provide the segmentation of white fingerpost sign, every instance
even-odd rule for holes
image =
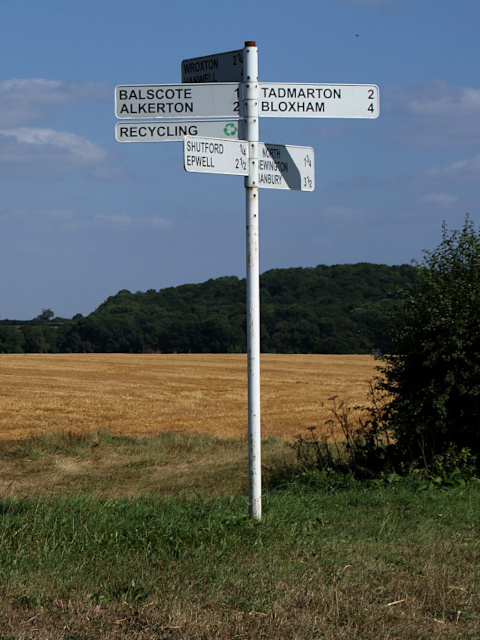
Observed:
[[[248,142],[242,141],[210,138],[192,137],[184,137],[184,167],[186,171],[191,172],[214,173],[238,175],[248,175],[249,170],[248,163]]]
[[[190,59],[183,60],[181,64],[182,83],[203,83],[226,82],[243,82],[243,50],[238,50]]]
[[[116,139],[120,142],[158,142],[184,140],[184,169],[190,172],[220,173],[244,176],[246,211],[246,268],[248,396],[249,516],[261,520],[261,441],[260,418],[260,308],[258,220],[259,216],[259,188],[314,191],[314,150],[310,147],[270,144],[259,142],[259,117],[331,118],[362,118],[373,119],[379,117],[379,88],[375,85],[354,85],[287,83],[258,83],[258,52],[255,42],[246,42],[244,49],[182,61],[182,85],[122,85],[115,88],[115,114],[122,122],[116,124]]]
[[[314,167],[314,148],[285,145],[278,145],[259,143],[258,148],[258,187],[264,188],[287,189],[305,191],[313,191],[315,186]]]
[[[193,118],[231,118],[240,116],[241,87],[238,83],[216,83],[210,84],[145,85],[117,86],[115,90],[115,113],[118,119],[167,119],[174,118],[178,119]]]
[[[187,136],[235,139],[245,139],[244,120],[198,120],[172,121],[152,121],[134,122],[126,120],[116,123],[115,135],[117,142],[158,142],[181,141]]]
[[[298,117],[345,118],[377,118],[379,114],[379,91],[377,85],[341,85],[277,83],[260,83],[260,116],[275,117]]]

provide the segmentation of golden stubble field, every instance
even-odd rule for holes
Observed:
[[[115,435],[147,437],[170,431],[206,434],[228,438],[241,439],[247,436],[247,367],[245,354],[223,355],[204,354],[142,355],[109,354],[9,355],[0,355],[0,440],[20,439],[55,432],[90,433],[105,430]],[[290,440],[311,426],[323,428],[327,419],[331,417],[329,397],[336,395],[350,405],[367,402],[368,382],[376,374],[374,357],[363,355],[279,355],[263,354],[261,358],[261,390],[262,438],[273,436]]]

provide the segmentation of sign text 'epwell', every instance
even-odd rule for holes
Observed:
[[[184,140],[184,166],[185,170],[190,172],[213,173],[239,175],[248,175],[249,171],[248,160],[248,143],[245,141],[206,138],[186,137]]]

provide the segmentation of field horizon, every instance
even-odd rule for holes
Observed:
[[[13,440],[43,436],[55,432],[83,435],[100,431],[135,437],[149,437],[169,432],[208,435],[229,439],[247,438],[247,363],[245,354],[2,354],[0,358],[0,440]],[[336,396],[350,406],[366,404],[370,381],[375,375],[376,360],[370,355],[305,355],[261,354],[261,388],[262,438],[277,437],[288,441],[312,426],[323,429],[331,413],[332,397]]]

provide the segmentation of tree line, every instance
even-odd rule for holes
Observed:
[[[107,353],[238,353],[246,351],[246,280],[230,276],[209,280],[203,283],[132,293],[124,289],[106,299],[95,311],[84,317],[78,314],[71,319],[56,318],[50,309],[44,309],[40,315],[29,321],[0,320],[0,353],[73,353],[84,352]],[[411,287],[418,279],[418,269],[409,265],[393,266],[360,263],[355,264],[269,270],[260,276],[261,324],[261,349],[268,353],[367,353],[385,350],[389,344],[385,333],[385,317],[394,305],[397,290]]]

